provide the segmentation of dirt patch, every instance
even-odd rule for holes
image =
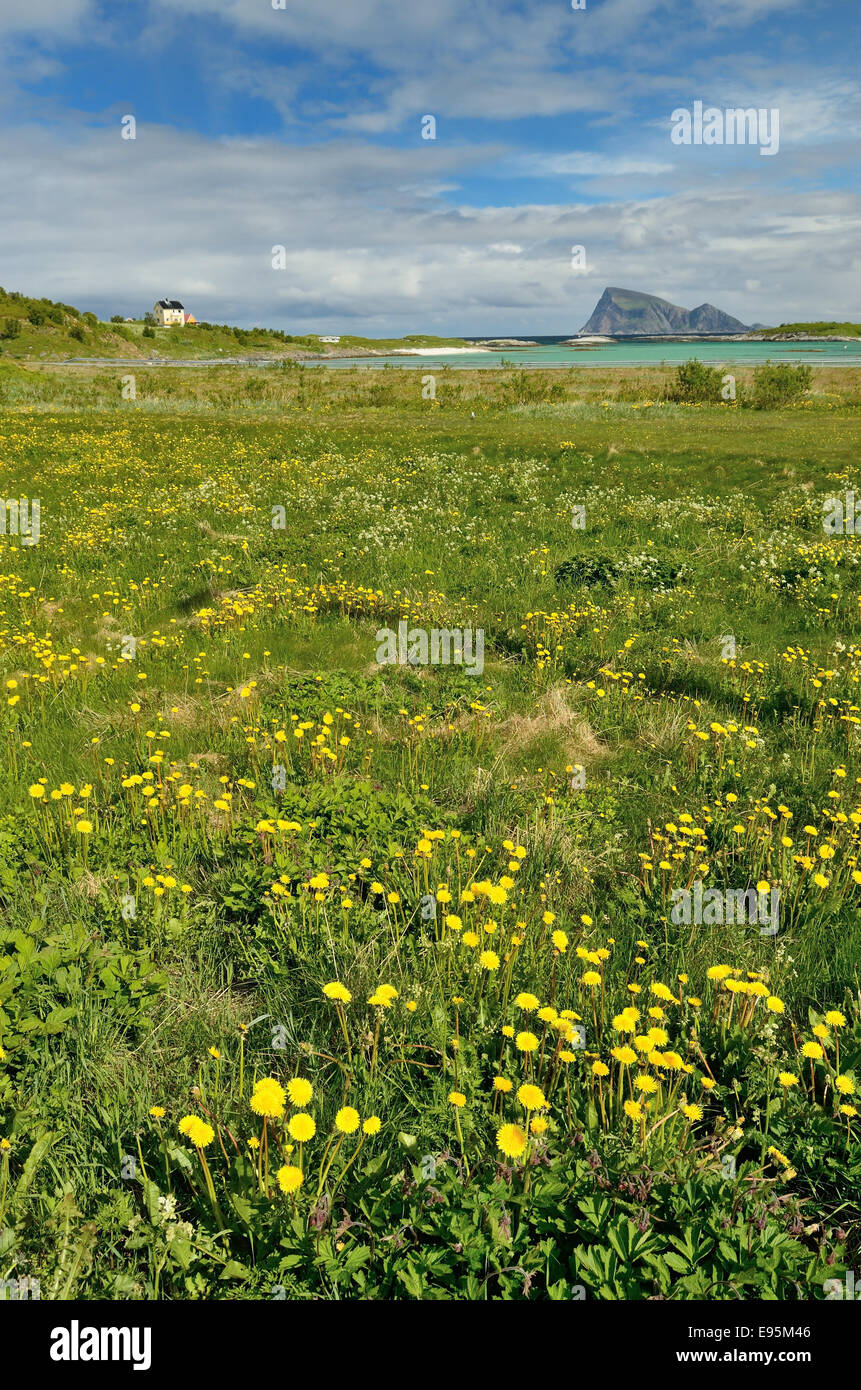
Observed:
[[[181,698],[163,707],[160,715],[165,727],[172,729],[180,728],[187,729],[194,728],[209,719],[209,711],[204,709],[200,703],[190,698]]]
[[[234,543],[240,542],[248,539],[247,535],[232,533],[217,532],[207,520],[197,520],[198,527],[209,539]]]
[[[571,755],[570,760],[581,764],[609,756],[609,750],[582,715],[572,709],[568,702],[568,687],[557,683],[542,696],[533,715],[513,714],[496,726],[495,732],[504,739],[504,752],[510,752],[519,747],[523,747],[550,733],[564,736],[566,751]]]

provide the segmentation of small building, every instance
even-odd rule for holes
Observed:
[[[196,325],[197,321],[195,317],[189,313],[185,313],[185,325]]]
[[[340,335],[336,336],[320,336],[320,343],[337,344],[340,342]]]
[[[162,299],[154,305],[153,312],[156,322],[159,326],[184,326],[186,319],[184,307],[178,300]]]

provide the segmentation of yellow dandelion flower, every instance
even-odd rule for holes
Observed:
[[[180,1133],[187,1137],[199,1148],[204,1148],[212,1142],[215,1133],[213,1127],[196,1115],[187,1115],[180,1120],[178,1128]]]
[[[304,1175],[301,1169],[293,1165],[285,1165],[278,1169],[276,1176],[281,1191],[286,1194],[291,1194],[297,1191],[304,1181]]]
[[[295,1077],[287,1082],[287,1094],[292,1105],[303,1108],[309,1104],[313,1097],[313,1086],[305,1077]]]
[[[333,981],[323,986],[323,994],[329,999],[333,1001],[345,1003],[350,1003],[352,999],[352,994],[344,985],[337,981]]]
[[[527,1141],[525,1133],[519,1126],[512,1124],[506,1124],[501,1127],[497,1133],[497,1146],[506,1157],[517,1158],[521,1156],[525,1150]]]
[[[316,1124],[312,1117],[303,1112],[301,1112],[291,1117],[288,1123],[288,1129],[292,1138],[298,1142],[303,1143],[313,1139],[316,1133]]]
[[[547,1108],[548,1103],[540,1087],[528,1083],[520,1086],[517,1092],[517,1099],[527,1110],[532,1111]]]
[[[338,1110],[335,1119],[335,1124],[337,1129],[344,1134],[351,1134],[359,1127],[360,1121],[360,1117],[358,1112],[353,1107],[345,1106]]]
[[[276,1119],[284,1113],[286,1098],[284,1088],[273,1078],[262,1078],[255,1083],[249,1104],[254,1113],[264,1117]]]

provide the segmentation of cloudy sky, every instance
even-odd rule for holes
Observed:
[[[583,325],[606,284],[646,290],[688,307],[710,301],[748,323],[861,316],[861,87],[858,76],[861,12],[856,0],[588,0],[576,11],[569,0],[121,0],[0,0],[0,280],[6,288],[57,298],[95,312],[139,315],[161,296],[178,297],[199,319],[334,333],[569,334]],[[671,140],[672,112],[698,102],[722,110],[739,106],[779,110],[779,150],[769,157],[756,146],[680,145]],[[585,248],[585,269],[572,265],[573,246]],[[285,247],[284,268],[272,268],[275,246]]]

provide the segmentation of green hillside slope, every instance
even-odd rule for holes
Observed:
[[[163,328],[147,324],[142,320],[101,323],[94,314],[45,298],[34,298],[0,288],[0,355],[15,360],[86,358],[149,358],[153,356],[175,360],[188,360],[256,354],[291,357],[350,351],[385,351],[398,347],[465,345],[465,340],[424,335],[379,339],[343,335],[335,348],[321,342],[319,335],[294,336],[275,329],[233,327],[202,322],[184,327]]]

